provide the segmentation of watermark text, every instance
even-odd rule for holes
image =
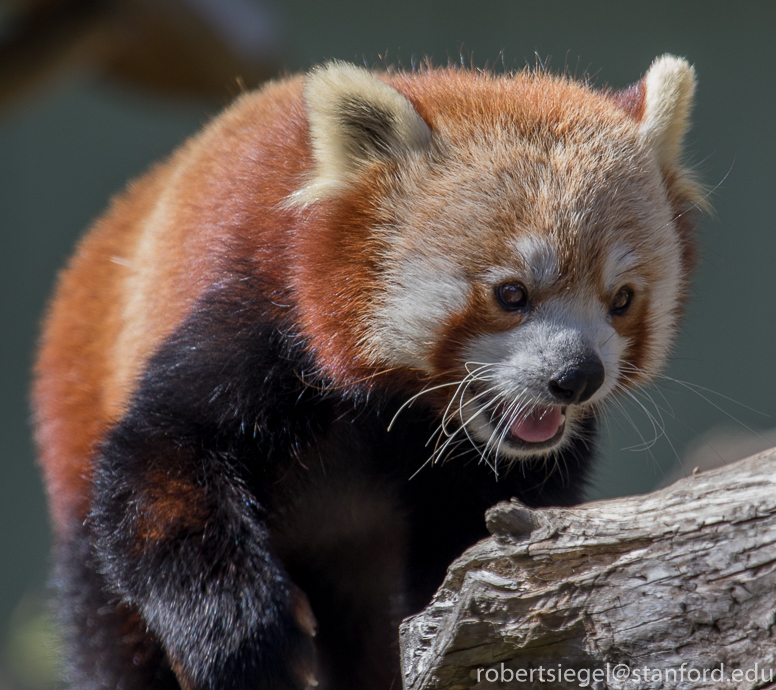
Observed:
[[[688,682],[733,683],[744,681],[754,683],[774,682],[776,678],[776,668],[762,667],[757,664],[750,668],[727,668],[724,664],[712,669],[689,668],[687,662],[676,668],[631,667],[625,664],[612,665],[608,664],[601,668],[565,668],[561,665],[553,666],[539,666],[531,668],[513,668],[502,663],[499,667],[477,668],[475,672],[477,682],[503,683],[564,683],[571,687],[588,688],[600,683],[623,682],[676,683]]]

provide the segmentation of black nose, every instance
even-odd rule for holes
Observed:
[[[602,363],[597,356],[591,355],[585,359],[561,370],[552,376],[549,382],[549,389],[553,396],[561,402],[567,404],[586,402],[603,384],[605,377],[605,371]]]

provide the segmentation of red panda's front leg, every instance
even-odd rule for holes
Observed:
[[[309,411],[304,394],[287,395],[283,385],[295,363],[276,324],[268,323],[260,307],[221,293],[212,294],[151,360],[127,413],[105,437],[95,463],[92,509],[88,522],[96,563],[111,592],[139,615],[164,650],[183,690],[261,689],[296,690],[315,685],[314,618],[304,593],[293,583],[273,551],[266,519],[273,472],[293,457],[293,448],[302,445],[315,414]],[[236,324],[230,314],[246,314],[246,322]]]
[[[305,595],[292,582],[271,551],[260,504],[250,495],[226,459],[155,432],[145,436],[126,428],[120,427],[106,444],[96,472],[95,499],[90,524],[95,534],[99,565],[112,590],[139,613],[152,633],[161,643],[184,690],[243,688],[303,689],[315,682],[314,621]]]

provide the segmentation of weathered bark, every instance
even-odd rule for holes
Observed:
[[[722,468],[692,476],[651,494],[590,503],[569,509],[529,509],[516,502],[495,505],[485,517],[492,537],[475,545],[451,566],[444,584],[426,610],[402,623],[401,636],[405,690],[487,688],[776,688],[776,448]],[[533,667],[534,682],[510,682],[509,670],[524,669],[525,679]],[[539,682],[539,666],[544,680],[549,681],[549,670],[575,673],[560,682]],[[585,683],[586,670],[600,669],[597,682]],[[499,682],[486,681],[487,668],[499,671]]]

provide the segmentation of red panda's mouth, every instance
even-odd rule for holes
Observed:
[[[565,407],[553,405],[539,405],[534,407],[526,414],[519,415],[514,419],[509,421],[509,426],[506,437],[511,443],[523,447],[550,447],[563,436],[565,425]],[[492,420],[499,426],[504,424],[503,416],[506,411],[497,407],[496,416],[500,418]]]

